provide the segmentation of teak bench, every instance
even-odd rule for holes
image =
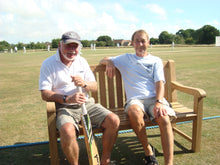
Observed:
[[[199,152],[201,143],[201,132],[203,113],[203,98],[206,97],[206,93],[204,90],[181,85],[181,84],[176,81],[175,64],[174,60],[163,61],[164,67],[164,72],[166,81],[165,86],[165,98],[171,103],[173,108],[176,112],[177,118],[172,124],[174,133],[177,133],[187,140],[192,143],[191,148],[193,152]],[[92,65],[91,68],[96,78],[98,86],[98,92],[92,93],[91,92],[91,96],[95,98],[96,102],[101,104],[115,113],[120,117],[120,130],[131,129],[127,115],[123,112],[123,107],[125,103],[125,95],[123,87],[122,79],[119,71],[116,69],[116,76],[112,79],[108,78],[105,73],[105,65]],[[55,122],[56,118],[55,102],[47,102],[47,114],[49,137],[49,143],[51,159],[51,165],[59,164],[58,148],[57,143],[57,138],[59,137]],[[177,91],[179,91],[193,96],[193,108],[188,108],[186,107],[177,100]],[[176,123],[184,121],[192,121],[192,135],[190,136],[186,134],[180,130],[176,128]],[[154,124],[146,119],[146,126],[150,126]],[[100,133],[102,129],[94,129],[93,132],[96,133]],[[81,136],[83,131],[80,131]]]

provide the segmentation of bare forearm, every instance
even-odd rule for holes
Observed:
[[[156,82],[156,99],[158,100],[162,100],[164,96],[164,85],[163,81],[160,81]]]
[[[74,93],[76,94],[65,96],[64,98],[64,95],[55,93],[55,92],[47,90],[42,90],[41,93],[42,99],[46,101],[53,101],[59,103],[74,103],[81,104],[85,102],[86,101],[85,94],[80,92]]]
[[[41,96],[44,101],[52,101],[60,103],[63,103],[63,96],[65,95],[58,94],[52,91],[44,90],[42,91],[41,92]]]
[[[159,118],[161,116],[166,116],[167,114],[167,112],[163,105],[164,89],[164,85],[163,81],[160,81],[156,82],[156,100],[161,100],[156,102],[155,101],[155,105],[153,111],[156,118]]]
[[[96,92],[97,90],[97,82],[93,81],[88,81],[90,82],[84,82],[87,84],[85,88],[88,93],[89,91],[92,92]]]
[[[108,57],[103,58],[100,62],[100,64],[106,65],[106,74],[109,75],[107,76],[111,78],[114,77],[115,73],[115,68],[114,64],[110,58]]]

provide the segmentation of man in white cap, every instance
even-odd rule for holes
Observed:
[[[101,164],[106,165],[110,163],[111,152],[117,137],[120,121],[117,115],[108,110],[99,104],[94,104],[94,99],[89,97],[88,92],[97,90],[97,84],[93,74],[86,60],[79,55],[82,46],[79,35],[72,31],[63,34],[56,54],[46,59],[43,63],[41,67],[39,83],[39,89],[41,92],[42,99],[46,101],[55,101],[56,105],[57,119],[56,124],[60,134],[61,142],[61,146],[70,164],[74,165],[78,165],[79,153],[79,147],[77,141],[77,137],[79,129],[78,127],[81,115],[81,104],[85,102],[88,113],[90,116],[92,124],[103,128],[103,140],[102,138],[103,151],[101,157]],[[77,86],[81,86],[83,90],[83,93],[78,92]]]

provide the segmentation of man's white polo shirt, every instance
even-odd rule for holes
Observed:
[[[64,64],[62,62],[60,59],[59,51],[57,50],[56,54],[46,59],[42,64],[40,72],[39,86],[39,90],[48,90],[53,91],[59,94],[67,95],[71,95],[77,92],[77,89],[75,85],[70,76],[78,75],[82,77],[83,80],[88,81],[95,81],[95,78],[87,62],[83,57],[79,56],[76,57],[76,58],[70,67],[68,67]],[[88,98],[88,94],[86,94],[87,99]],[[85,91],[86,90],[82,91],[85,92]]]

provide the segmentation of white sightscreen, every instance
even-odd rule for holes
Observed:
[[[216,46],[220,46],[220,36],[216,36]]]

